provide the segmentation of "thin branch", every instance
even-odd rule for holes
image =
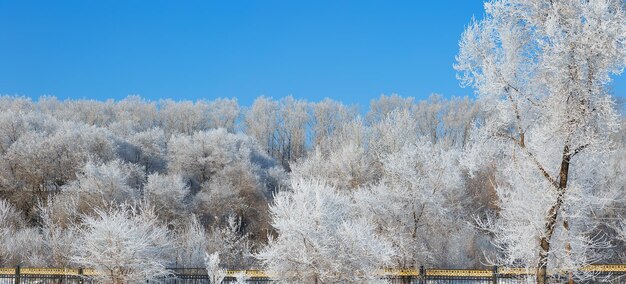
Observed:
[[[577,154],[584,150],[585,148],[589,146],[589,144],[586,144],[582,145],[578,147],[571,153],[569,157],[571,158],[575,156]]]
[[[512,84],[505,80],[503,80],[506,85],[511,89],[512,89],[522,96],[524,99],[534,106],[539,106],[536,102],[532,101],[529,96],[523,93],[516,87],[512,85]]]
[[[509,138],[513,139],[519,147],[523,150],[526,155],[528,155],[541,173],[555,188],[560,187],[556,180],[549,173],[537,159],[526,147],[524,137],[524,132],[521,126],[521,115],[518,107],[516,102],[510,93],[507,88],[507,96],[511,103],[513,107],[515,114],[517,122],[517,127],[519,138],[520,139],[516,139],[510,136]],[[515,87],[510,86],[515,90]],[[507,85],[511,85],[507,83]]]

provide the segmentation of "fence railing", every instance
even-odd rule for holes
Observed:
[[[495,267],[483,270],[473,269],[434,269],[421,267],[417,269],[382,269],[379,273],[380,277],[392,283],[454,283],[458,282],[487,283],[524,283],[533,280],[535,271],[523,268],[501,268]],[[59,284],[87,284],[96,283],[94,279],[98,274],[94,269],[72,268],[28,268],[16,267],[14,268],[0,268],[0,284],[20,284],[24,283]],[[173,274],[169,277],[161,279],[160,283],[175,284],[208,284],[209,280],[205,268],[170,268]],[[626,279],[626,264],[604,264],[602,265],[590,265],[579,270],[595,276],[603,281],[610,282],[623,283]],[[234,282],[237,275],[243,273],[248,277],[247,283],[267,283],[272,281],[270,276],[262,270],[227,270],[226,284]],[[554,282],[565,282],[570,275],[565,271],[548,271]]]

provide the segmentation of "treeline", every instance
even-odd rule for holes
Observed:
[[[351,106],[329,99],[318,102],[310,102],[287,97],[277,100],[265,97],[258,97],[251,106],[246,108],[240,107],[236,99],[224,99],[175,102],[171,100],[147,101],[138,96],[130,96],[120,101],[71,100],[61,101],[53,97],[40,97],[35,103],[28,98],[5,96],[0,98],[1,111],[34,112],[49,115],[59,120],[78,122],[91,126],[106,128],[118,136],[127,137],[156,128],[161,129],[167,137],[173,134],[182,134],[191,135],[199,131],[206,131],[211,129],[224,128],[230,133],[242,132],[256,140],[265,151],[288,168],[289,164],[303,157],[310,151],[330,137],[343,125],[356,119],[362,120],[366,124],[371,125],[381,120],[387,115],[397,109],[407,110],[416,114],[416,135],[429,137],[434,141],[446,140],[446,144],[461,147],[467,142],[468,133],[473,121],[477,117],[478,109],[474,103],[467,98],[455,98],[447,99],[439,95],[431,95],[428,100],[418,102],[411,98],[403,98],[396,95],[387,96],[383,95],[378,99],[372,101],[369,110],[363,119],[357,106]]]
[[[478,228],[476,221],[499,213],[499,200],[495,190],[497,177],[496,162],[469,171],[462,163],[474,127],[483,123],[485,114],[474,100],[433,95],[423,102],[394,95],[373,100],[365,115],[356,108],[328,99],[315,103],[288,97],[278,100],[260,96],[250,107],[240,107],[235,99],[184,101],[161,100],[155,102],[132,96],[120,101],[64,100],[44,96],[36,101],[20,97],[0,97],[0,266],[56,266],[122,267],[144,261],[133,271],[145,271],[145,265],[178,266],[204,266],[206,254],[219,253],[223,264],[233,267],[264,266],[285,275],[292,271],[303,271],[314,262],[316,278],[333,279],[347,270],[364,272],[379,266],[412,267],[423,265],[442,267],[482,267],[499,251],[492,244],[492,236]],[[624,191],[624,144],[626,136],[624,129],[613,137],[616,154],[611,156],[613,186]],[[604,249],[606,260],[625,261],[623,245]],[[123,240],[119,254],[104,250],[116,236]],[[623,197],[616,196],[611,208],[624,205]],[[621,208],[602,215],[622,216]],[[595,234],[611,228],[608,221],[605,228],[594,228]],[[150,243],[141,243],[140,238],[147,238]]]

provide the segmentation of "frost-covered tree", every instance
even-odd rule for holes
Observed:
[[[0,199],[0,265],[5,267],[21,265],[40,266],[47,264],[47,260],[43,245],[43,241],[38,229],[33,227],[26,226],[26,222],[21,213],[12,205],[4,199]]]
[[[366,118],[354,107],[327,99],[316,103],[287,97],[276,100],[262,96],[240,116],[236,99],[188,101],[149,101],[133,95],[121,101],[63,100],[45,96],[36,101],[27,98],[0,96],[0,195],[13,210],[11,225],[1,228],[0,265],[79,266],[69,257],[85,230],[77,230],[88,216],[96,219],[113,204],[144,202],[155,208],[154,217],[169,233],[175,249],[165,251],[162,257],[169,266],[203,267],[205,253],[219,253],[223,267],[248,268],[260,264],[249,256],[267,244],[267,235],[274,237],[271,248],[289,245],[271,225],[270,206],[277,192],[291,197],[291,179],[309,181],[309,188],[330,187],[314,205],[310,191],[302,204],[290,201],[306,225],[308,237],[331,249],[324,251],[324,280],[333,282],[353,273],[332,266],[366,267],[345,256],[350,254],[372,262],[375,256],[364,255],[353,232],[366,232],[377,239],[362,241],[369,248],[369,241],[388,244],[395,252],[388,265],[410,267],[419,265],[478,268],[492,260],[498,265],[536,266],[546,219],[544,214],[558,195],[558,187],[551,187],[537,165],[545,166],[550,177],[558,179],[565,141],[570,141],[570,151],[585,141],[590,144],[570,154],[567,188],[551,241],[549,266],[570,269],[594,261],[623,262],[626,250],[618,236],[619,221],[626,215],[624,150],[626,131],[612,132],[616,107],[606,98],[601,73],[615,49],[586,58],[585,47],[592,51],[608,42],[604,38],[620,28],[615,19],[621,11],[610,1],[579,3],[501,0],[488,3],[487,20],[468,28],[465,51],[459,57],[459,68],[467,71],[480,93],[479,101],[433,94],[427,100],[384,95],[373,101]],[[539,21],[577,24],[570,16],[578,13],[587,24],[562,33],[557,24],[532,26]],[[581,95],[587,86],[559,71],[571,61],[571,73],[591,82],[592,99]],[[311,219],[338,213],[337,226],[313,227]],[[571,54],[555,47],[575,33],[578,40]],[[477,234],[471,224],[475,215],[491,234]],[[586,42],[584,34],[603,28],[597,43]],[[315,257],[313,250],[302,250],[302,239],[295,238],[294,249]],[[565,85],[570,98],[551,95]],[[324,242],[317,230],[329,233],[335,243]],[[606,6],[609,11],[599,22],[594,17]],[[461,161],[470,174],[458,165],[461,149],[468,151]],[[548,7],[545,14],[531,12],[535,7]],[[510,6],[524,11],[506,14]],[[582,14],[568,9],[581,6]],[[551,39],[543,43],[529,38]],[[515,45],[519,42],[533,42],[538,44]],[[564,54],[574,55],[569,62]],[[374,281],[359,276],[360,281]]]
[[[58,190],[61,186],[73,179],[75,172],[83,166],[89,160],[107,161],[115,157],[115,145],[110,133],[104,129],[73,123],[61,123],[54,133],[48,133],[36,131],[25,134],[12,144],[5,156],[6,162],[11,169],[12,174],[21,187],[26,187],[31,190],[44,191]]]
[[[148,176],[147,181],[143,188],[143,192],[144,200],[156,210],[160,219],[171,223],[184,218],[181,218],[188,213],[185,208],[184,198],[190,193],[188,187],[185,183],[180,175],[165,175],[153,174]]]
[[[176,238],[174,242],[175,258],[175,265],[181,267],[202,267],[205,263],[205,256],[207,252],[209,242],[207,236],[206,230],[195,215],[192,215],[180,230],[175,234]]]
[[[290,96],[281,99],[280,103],[279,126],[277,138],[279,152],[274,155],[277,159],[281,161],[285,168],[289,170],[291,162],[304,156],[305,155],[307,138],[306,139],[307,128],[310,121],[309,112],[309,104],[302,100],[297,100]]]
[[[198,132],[190,136],[184,135],[177,135],[172,137],[169,142],[168,149],[168,167],[170,172],[182,174],[192,182],[196,186],[208,181],[227,166],[233,162],[249,160],[255,146],[254,142],[242,135],[228,133],[225,129],[218,129],[202,132]]]
[[[626,14],[622,0],[576,1],[552,0],[500,0],[485,2],[486,16],[480,21],[473,21],[462,35],[456,66],[463,84],[474,87],[479,97],[482,110],[487,113],[484,124],[476,130],[473,140],[475,157],[502,161],[499,166],[500,180],[497,186],[502,208],[500,220],[494,229],[499,235],[497,240],[504,253],[500,260],[503,264],[528,266],[536,269],[538,283],[546,282],[548,266],[574,269],[594,261],[593,250],[598,243],[588,232],[593,227],[590,209],[599,208],[594,197],[597,193],[590,190],[597,181],[594,177],[594,169],[603,169],[610,150],[608,137],[618,126],[612,100],[606,89],[612,74],[619,74],[626,63]]]
[[[158,126],[158,110],[156,102],[152,102],[135,95],[132,95],[117,102],[113,105],[113,112],[115,123],[120,124],[120,126],[124,126],[128,132],[133,133],[145,131]],[[110,128],[116,128],[119,126],[112,124]]]
[[[315,283],[333,282],[356,283],[373,280],[377,277],[376,272],[384,266],[389,264],[394,253],[390,244],[377,236],[374,225],[365,217],[357,215],[349,194],[338,193],[336,189],[318,182],[301,180],[296,180],[292,186],[294,190],[281,192],[277,195],[271,208],[273,218],[272,223],[278,235],[275,239],[271,239],[268,245],[257,255],[264,263],[273,279],[290,283]]]
[[[168,152],[169,162],[169,172],[182,174],[191,184],[191,188],[194,195],[191,201],[195,211],[201,219],[209,222],[214,225],[222,224],[230,214],[235,214],[243,219],[243,230],[249,233],[252,238],[264,239],[269,229],[267,210],[268,200],[278,184],[274,162],[260,150],[255,141],[244,135],[228,133],[224,128],[205,132],[199,132],[191,136],[175,136],[170,140]]]
[[[226,271],[220,267],[220,262],[219,253],[208,254],[208,252],[205,256],[205,265],[209,279],[210,283],[214,283],[221,284],[226,276]]]
[[[146,173],[163,172],[166,168],[167,140],[164,131],[159,128],[152,128],[132,135],[128,138],[128,142],[133,146],[129,146],[127,160],[134,163],[141,165],[145,168]]]
[[[91,267],[98,272],[98,278],[104,282],[117,284],[128,283],[139,283],[169,275],[171,273],[165,268],[168,264],[166,257],[171,246],[171,242],[167,229],[160,224],[152,208],[146,207],[140,208],[136,206],[121,205],[102,210],[96,210],[94,216],[86,215],[84,217],[76,252],[72,260],[85,267]]]
[[[312,104],[313,128],[312,126],[313,135],[312,139],[314,146],[319,146],[322,142],[331,138],[336,132],[340,130],[342,126],[353,120],[357,115],[357,111],[355,107],[348,107],[337,101],[332,100],[326,97],[324,100]]]
[[[34,110],[34,104],[31,98],[26,97],[22,96],[10,96],[4,95],[0,97],[0,110],[4,111],[23,112],[28,112]]]
[[[368,122],[375,123],[383,119],[393,112],[403,111],[407,111],[411,108],[414,103],[414,98],[410,97],[402,97],[397,94],[393,94],[389,96],[382,95],[377,99],[370,101],[370,108],[367,117]]]
[[[59,211],[55,211],[53,207],[49,205],[48,206],[39,203],[38,209],[41,222],[41,234],[43,246],[45,250],[47,258],[46,265],[52,267],[69,267],[72,265],[71,258],[75,250],[75,244],[78,238],[78,234],[76,230],[76,224],[70,220],[62,220],[63,217],[59,216],[55,216],[55,214],[59,214]]]
[[[276,133],[278,125],[278,112],[279,108],[277,103],[270,98],[261,96],[255,100],[252,106],[247,110],[244,118],[246,130],[245,129],[247,135],[255,139],[260,146],[266,153],[271,155],[273,153],[277,150],[276,143]]]
[[[218,253],[222,256],[221,263],[236,269],[243,269],[255,267],[256,263],[252,254],[252,244],[250,240],[249,234],[243,232],[242,222],[242,218],[233,215],[229,215],[226,220],[225,224],[219,227],[213,227],[213,228],[208,237],[208,251]]]
[[[206,104],[199,102],[185,101],[179,102],[175,102],[171,100],[163,100],[159,102],[159,115],[161,119],[161,123],[163,128],[168,135],[173,134],[179,134],[192,135],[194,132],[208,130],[209,126],[208,120],[206,116],[208,110]]]
[[[77,175],[77,179],[64,186],[61,193],[58,195],[57,202],[62,203],[71,203],[66,205],[58,204],[63,209],[70,209],[75,214],[87,214],[95,209],[102,209],[108,207],[110,203],[120,204],[128,202],[134,202],[140,200],[140,193],[137,186],[143,179],[143,170],[136,165],[124,163],[118,160],[116,160],[102,164],[88,162]],[[75,218],[79,216],[67,216],[70,218]]]
[[[240,114],[240,108],[238,104],[237,99],[228,99],[220,98],[215,100],[208,102],[208,117],[210,124],[212,128],[223,128],[232,133],[235,132],[236,124],[239,118]]]
[[[390,154],[383,159],[383,176],[379,184],[361,189],[355,193],[356,202],[362,215],[370,216],[382,236],[393,245],[397,253],[394,259],[394,267],[415,267],[426,264],[436,266],[459,267],[476,265],[481,257],[474,254],[475,233],[469,219],[465,216],[464,205],[467,194],[464,190],[464,182],[458,162],[460,151],[447,150],[441,145],[434,145],[426,139],[414,144],[405,146],[400,151]],[[435,237],[445,235],[445,238]]]
[[[0,199],[0,265],[10,265],[10,259],[13,257],[9,250],[5,247],[9,243],[11,243],[11,239],[15,237],[15,231],[21,227],[21,223],[23,223],[23,219],[13,205],[3,199]]]
[[[309,103],[302,100],[297,100],[290,96],[277,101],[270,98],[262,97],[257,98],[245,116],[246,133],[257,140],[260,146],[270,155],[278,160],[288,171],[290,167],[290,163],[304,156],[306,152],[307,136],[308,127],[311,119],[309,112]]]
[[[440,119],[441,129],[440,142],[450,147],[457,148],[465,148],[469,141],[472,126],[476,121],[480,121],[481,117],[478,104],[472,101],[467,97],[462,98],[451,98],[444,106],[445,110]]]
[[[293,170],[293,175],[299,177],[313,178],[325,181],[341,189],[354,189],[372,182],[373,170],[370,160],[364,147],[351,141],[345,141],[347,142],[334,151],[324,155],[321,149],[317,149],[304,160],[295,166]]]
[[[339,189],[353,189],[370,184],[376,181],[379,176],[375,171],[374,163],[366,145],[368,129],[363,125],[362,121],[355,119],[338,126],[333,131],[332,135],[321,140],[309,154],[307,158],[301,160],[295,164],[292,170],[292,176],[298,178],[312,179],[326,182]]]

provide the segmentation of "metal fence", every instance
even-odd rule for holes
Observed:
[[[426,269],[422,267],[418,269],[386,269],[379,272],[381,278],[392,284],[437,284],[468,283],[501,284],[534,283],[534,276],[532,271],[520,268],[494,268],[486,270],[449,269]],[[98,283],[93,277],[98,275],[93,269],[54,268],[17,268],[0,268],[0,284],[94,284]],[[580,269],[590,275],[589,280],[583,281],[587,283],[626,283],[626,265],[594,265]],[[211,284],[204,268],[171,268],[172,274],[167,277],[159,279],[158,283],[171,284]],[[228,270],[224,283],[236,283],[236,274],[243,273],[248,277],[246,283],[257,284],[273,282],[265,272],[258,270]],[[569,279],[569,274],[553,271],[549,283],[567,283]]]
[[[87,275],[85,275],[83,269],[68,269],[46,268],[23,268],[18,267],[14,268],[0,268],[0,284],[46,284],[90,284],[95,282]]]

